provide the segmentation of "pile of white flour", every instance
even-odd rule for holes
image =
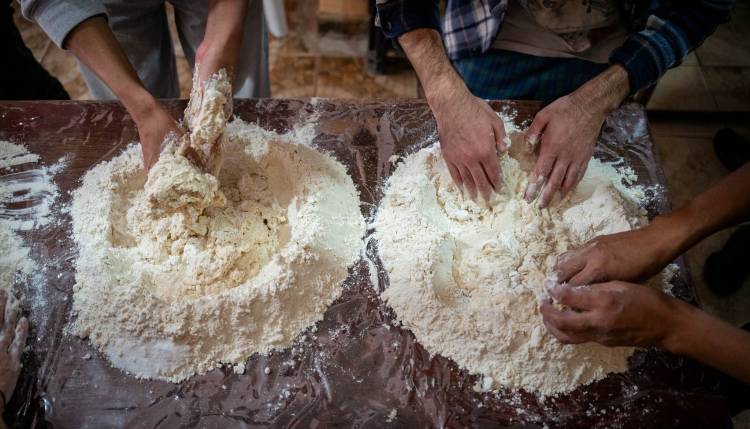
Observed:
[[[617,191],[612,179],[618,180],[615,169],[596,160],[591,161],[585,176],[575,192],[562,202],[554,201],[548,209],[540,209],[522,199],[532,161],[519,153],[501,156],[501,165],[505,182],[500,197],[489,207],[483,207],[460,195],[450,176],[436,144],[407,157],[389,179],[382,204],[374,221],[380,256],[389,274],[389,286],[382,295],[405,327],[411,330],[428,351],[449,357],[471,372],[483,375],[482,388],[486,390],[502,387],[527,390],[547,395],[565,392],[604,377],[607,373],[625,371],[633,348],[608,348],[597,344],[563,345],[547,332],[538,309],[540,300],[548,297],[543,285],[545,279],[553,277],[552,269],[557,255],[596,236],[632,229],[642,221],[639,211]],[[520,152],[520,133],[510,136],[514,143],[511,152]]]
[[[310,147],[314,131],[311,126],[281,135],[235,119],[224,131],[222,146],[226,156],[219,177],[205,176],[192,201],[169,200],[178,202],[171,206],[154,204],[153,197],[166,189],[156,179],[159,168],[177,169],[185,159],[174,154],[174,146],[162,154],[149,179],[148,194],[143,190],[146,181],[139,149],[135,144],[111,161],[97,165],[85,175],[82,186],[75,191],[72,206],[74,238],[79,248],[72,332],[89,339],[115,366],[140,377],[179,381],[194,374],[206,372],[220,362],[236,364],[239,372],[250,355],[288,346],[297,334],[321,319],[328,305],[338,297],[349,266],[358,259],[365,227],[356,190],[344,167],[331,157]],[[180,183],[178,174],[170,176],[169,189]]]

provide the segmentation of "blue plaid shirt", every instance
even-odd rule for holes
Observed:
[[[628,71],[631,93],[654,84],[669,68],[680,64],[686,55],[700,45],[720,24],[728,21],[735,0],[622,0],[630,32],[624,44],[611,54],[610,63],[620,64]],[[430,28],[440,31],[449,59],[456,60],[481,54],[490,49],[505,17],[509,0],[448,0],[441,27],[437,0],[377,0],[378,21],[387,37],[394,38],[417,28]]]

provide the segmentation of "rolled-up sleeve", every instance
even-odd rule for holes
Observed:
[[[628,71],[631,93],[652,85],[669,69],[680,64],[686,55],[695,49],[723,23],[728,21],[735,0],[680,0],[648,13],[642,29],[629,35],[624,44],[613,52],[609,63],[620,64]]]
[[[19,0],[23,16],[36,22],[57,46],[62,48],[65,40],[71,30],[85,20],[94,16],[102,15],[106,16],[106,9],[100,1],[92,0]]]
[[[439,5],[438,1],[424,0],[377,0],[376,5],[378,22],[385,35],[390,38],[396,38],[405,33],[420,28],[428,28],[440,31]]]

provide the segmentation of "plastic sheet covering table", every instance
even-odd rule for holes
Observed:
[[[135,379],[110,366],[87,342],[64,332],[70,318],[76,251],[71,236],[70,218],[65,209],[84,172],[98,162],[112,158],[138,137],[134,124],[119,104],[106,102],[22,102],[0,104],[0,139],[24,144],[48,166],[67,156],[65,166],[54,178],[61,191],[55,206],[59,222],[22,234],[38,264],[45,266],[44,280],[15,286],[32,321],[23,374],[5,417],[18,427],[94,428],[263,427],[540,427],[610,428],[615,427],[721,427],[729,423],[726,407],[717,390],[717,373],[689,360],[656,350],[638,351],[631,359],[628,373],[616,374],[562,396],[543,400],[528,392],[475,393],[476,378],[446,358],[428,354],[410,332],[395,326],[393,313],[379,301],[377,291],[387,287],[387,278],[377,257],[376,244],[369,242],[366,253],[376,268],[372,276],[365,258],[352,268],[340,298],[328,310],[322,323],[300,335],[294,346],[265,356],[250,356],[244,375],[222,366],[178,384]],[[318,100],[237,100],[234,113],[243,119],[280,132],[305,121],[317,122],[316,147],[331,152],[348,170],[361,194],[361,210],[369,218],[382,196],[382,185],[394,168],[392,155],[403,156],[437,141],[435,122],[423,101],[361,102]],[[665,179],[655,154],[643,108],[631,103],[612,114],[606,122],[594,156],[608,161],[621,157],[636,171],[641,185],[662,185]],[[515,112],[518,122],[529,121],[540,105],[532,102],[492,102],[494,109]],[[675,295],[693,302],[694,298],[683,268],[673,282]],[[658,193],[647,208],[651,217],[670,208],[667,193]],[[167,101],[168,108],[179,118],[184,108],[184,101]]]

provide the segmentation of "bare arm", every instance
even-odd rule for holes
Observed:
[[[493,191],[499,191],[502,183],[498,157],[498,153],[507,150],[504,143],[505,133],[503,123],[486,102],[472,95],[461,78],[453,68],[445,52],[439,33],[435,30],[422,28],[407,32],[398,38],[399,42],[413,65],[424,88],[427,100],[437,121],[443,155],[452,177],[459,189],[465,188],[473,200],[477,195],[477,190],[488,201]]]
[[[201,65],[198,78],[201,83],[221,68],[226,68],[230,76],[231,76],[236,65],[242,40],[243,27],[247,11],[247,0],[210,0],[209,5],[205,36],[196,53],[196,62]]]
[[[640,229],[596,238],[579,248],[566,252],[558,258],[556,270],[559,281],[578,285],[611,280],[644,280],[655,274],[681,254],[706,237],[722,229],[750,219],[750,165],[746,164],[674,212],[656,217],[652,223]]]
[[[157,161],[161,144],[166,134],[179,131],[175,121],[144,87],[104,18],[100,16],[96,16],[82,22],[70,32],[64,43],[64,48],[69,50],[84,64],[92,70],[115,94],[133,118],[139,130],[145,166],[149,168]]]

